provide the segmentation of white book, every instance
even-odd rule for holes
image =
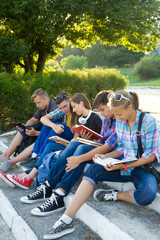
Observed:
[[[102,159],[98,157],[95,159],[94,158],[94,162],[100,164],[104,166],[106,166],[106,165],[111,163],[112,165],[119,164],[123,163],[130,162],[138,160],[137,158],[129,158],[121,160],[113,158],[108,158]]]

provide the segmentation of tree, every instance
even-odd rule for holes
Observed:
[[[72,44],[81,47],[85,47],[87,42],[88,43],[94,42],[96,38],[103,41],[108,44],[117,45],[123,45],[134,50],[139,50],[148,51],[155,47],[157,40],[159,37],[159,8],[160,4],[158,0],[120,0],[75,0],[5,0],[1,0],[0,15],[0,31],[7,37],[11,37],[17,41],[23,43],[26,49],[24,56],[19,57],[19,61],[15,60],[13,62],[20,65],[25,68],[25,72],[32,71],[43,71],[44,65],[48,57],[54,56],[67,44]]]

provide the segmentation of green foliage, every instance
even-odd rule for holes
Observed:
[[[78,48],[71,48],[71,46],[67,46],[63,49],[61,53],[64,56],[59,56],[56,58],[58,61],[71,55],[85,56],[87,59],[89,69],[90,68],[101,67],[105,68],[106,67],[111,67],[109,68],[116,67],[129,66],[134,64],[140,60],[140,58],[144,56],[144,53],[140,52],[135,52],[124,47],[123,46],[111,47],[108,45],[102,45],[99,40],[98,42],[97,40],[96,44],[92,44],[91,46],[86,48],[84,51]],[[76,62],[76,57],[75,60]]]
[[[160,55],[149,55],[151,56],[146,56],[141,59],[135,66],[135,73],[137,73],[139,77],[141,77],[143,79],[157,78],[160,77]]]
[[[75,56],[71,55],[66,58],[63,58],[60,62],[61,65],[63,70],[67,70],[68,69],[73,70],[87,68],[87,58],[83,56]]]
[[[12,46],[13,52],[18,52],[18,61],[7,56],[7,62],[13,70],[12,64],[19,64],[20,66],[25,68],[25,72],[31,71],[42,72],[46,61],[50,56],[55,56],[65,45],[70,44],[84,48],[85,48],[87,43],[93,43],[97,39],[111,45],[123,45],[128,48],[139,51],[149,51],[155,47],[159,38],[159,10],[160,2],[156,0],[131,0],[113,0],[108,1],[101,0],[97,1],[93,0],[60,0],[53,0],[1,0],[0,15],[0,23],[1,25],[0,32],[7,37],[13,38],[13,42],[17,41],[18,44]],[[26,51],[21,51],[21,47],[25,47]],[[4,53],[0,60],[0,65],[4,57]],[[9,52],[12,52],[11,48]]]
[[[115,90],[123,88],[127,85],[127,80],[120,72],[115,69],[101,70],[103,69],[83,69],[82,71],[78,70],[74,71],[73,70],[61,71],[53,71],[49,72],[45,71],[43,74],[39,73],[32,74],[30,73],[24,75],[16,74],[0,73],[0,100],[1,104],[0,115],[0,125],[2,130],[7,130],[11,128],[13,121],[19,121],[24,122],[33,115],[33,113],[36,109],[35,104],[31,102],[30,98],[33,92],[38,88],[44,88],[48,93],[51,98],[57,95],[61,90],[68,92],[71,96],[77,92],[82,92],[92,101],[96,94],[100,91],[106,89],[111,89]]]
[[[57,60],[52,59],[48,60],[45,64],[45,65],[44,69],[48,71],[60,71],[61,70],[61,66],[59,64]]]

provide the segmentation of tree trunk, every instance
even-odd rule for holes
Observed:
[[[25,73],[28,73],[29,71],[33,72],[34,71],[33,64],[34,62],[32,53],[31,55],[30,53],[24,61],[25,65],[24,69],[25,67]]]
[[[44,66],[48,55],[44,52],[43,51],[39,51],[39,55],[38,59],[36,72],[43,72]]]

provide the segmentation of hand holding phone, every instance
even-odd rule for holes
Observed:
[[[29,125],[27,126],[19,122],[13,122],[14,125],[18,127],[23,129],[24,130],[29,129],[27,130],[31,130],[33,128]]]

